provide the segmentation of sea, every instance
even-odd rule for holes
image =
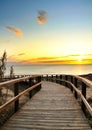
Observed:
[[[42,75],[49,74],[70,74],[79,75],[92,73],[92,65],[64,65],[56,64],[58,65],[54,64],[56,65],[48,64],[44,65],[40,65],[34,64],[36,65],[15,65],[13,66],[14,70],[14,74],[17,75],[33,75],[38,74],[36,75],[40,74],[44,74]],[[9,75],[10,73],[10,67],[9,64],[6,68],[6,72],[5,75]]]

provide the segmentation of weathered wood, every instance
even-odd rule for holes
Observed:
[[[19,93],[19,88],[17,87],[19,87],[17,82],[16,84],[15,82],[14,87],[14,97],[16,97]],[[14,106],[14,110],[15,112],[18,111],[19,107],[19,98],[15,101]]]
[[[73,76],[69,76],[71,77],[71,81],[69,82],[73,83]],[[73,93],[73,88],[71,86],[71,90]]]
[[[0,111],[4,110],[7,106],[19,99],[19,98],[27,93],[32,90],[39,86],[41,83],[42,82],[38,83],[27,89],[20,93],[16,96],[1,106],[0,107]]]
[[[53,83],[53,75],[51,75],[51,80]]]
[[[82,83],[82,94],[85,98],[86,100],[86,85],[83,81]],[[85,114],[86,112],[86,107],[83,101],[82,102],[82,109]]]
[[[90,106],[91,105],[87,105],[90,103],[85,103],[88,101],[84,102],[84,100],[82,100],[82,97],[84,97],[86,101],[86,88],[87,85],[92,86],[92,82],[91,82],[88,80],[79,76],[73,75],[62,75],[63,77],[62,81],[59,77],[59,80],[56,75],[56,82],[66,86],[70,88],[72,92],[74,91],[75,98],[79,97],[78,96],[79,94],[82,101],[81,105],[81,106],[84,113],[86,114],[86,109],[87,107],[88,111],[92,117],[92,108],[88,106]],[[78,89],[78,87],[77,80],[80,80],[82,83],[82,94]],[[71,76],[71,81],[72,82],[68,81],[70,78]]]
[[[38,77],[36,75],[34,76],[28,76],[17,79],[10,80],[5,82],[1,82],[0,84],[0,88],[4,87],[8,87],[16,83],[18,83],[22,81],[29,80],[27,79]]]
[[[92,86],[92,82],[85,78],[75,75],[71,75],[71,76],[76,78],[80,81],[85,83],[87,87],[88,85],[89,87]]]
[[[82,83],[82,93],[85,98],[86,98],[86,85],[83,81]]]
[[[58,82],[57,78],[58,80],[58,75],[56,75],[56,80],[55,78],[56,82],[57,84]]]
[[[65,87],[55,83],[47,82],[43,82],[42,88],[41,91],[31,98],[31,100],[26,103],[19,111],[12,116],[0,130],[91,130],[91,129],[82,111],[81,112],[81,108],[75,98],[73,98],[73,95],[69,89]]]
[[[39,76],[38,79],[38,83],[41,82],[41,76]],[[38,88],[38,92],[41,88],[41,83]]]
[[[77,89],[77,78],[74,78],[74,84],[76,87]],[[74,93],[76,100],[78,97],[77,92],[75,90],[75,95]]]
[[[41,76],[37,76],[36,75],[32,76],[29,76],[21,78],[8,81],[0,83],[0,88],[3,87],[9,87],[11,84],[13,86],[14,84],[14,98],[13,98],[4,104],[0,106],[0,110],[1,112],[4,108],[5,110],[5,106],[6,107],[12,103],[14,102],[14,111],[16,112],[18,110],[19,106],[19,99],[20,97],[28,92],[33,90],[34,89],[34,94],[38,91],[39,91],[41,87],[40,83],[41,85]],[[34,87],[34,85],[32,89],[30,89],[31,86],[28,87],[30,88],[27,89],[20,93],[19,92],[18,84],[21,82],[26,80],[27,82],[29,79],[29,85],[32,83],[32,80],[30,80],[36,78],[37,78],[37,83],[35,87]],[[31,94],[30,95],[31,97]]]
[[[82,104],[82,108],[84,104],[85,107],[82,109],[85,114],[86,114],[86,109],[87,107],[87,109],[91,116],[92,116],[92,108],[91,107],[83,95],[71,82],[67,81],[65,82],[68,82],[70,84],[74,91],[78,92],[77,93],[80,97],[82,101],[81,106]],[[85,110],[83,110],[84,108]]]
[[[46,80],[48,81],[48,76],[47,74]]]
[[[66,81],[68,80],[68,76],[66,75],[65,74],[65,79]],[[65,86],[68,87],[68,86],[67,82],[66,83],[65,81]]]
[[[29,87],[33,86],[32,78],[30,78],[29,81]],[[33,97],[32,96],[32,91],[33,90],[29,91],[29,98]]]
[[[60,75],[60,79],[62,79],[62,75]]]

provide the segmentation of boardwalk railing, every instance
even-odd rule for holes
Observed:
[[[0,89],[4,87],[10,87],[10,86],[14,87],[14,97],[5,103],[0,106],[0,111],[4,110],[7,106],[13,103],[14,103],[14,108],[15,112],[18,110],[19,106],[19,98],[27,93],[29,93],[29,97],[30,99],[33,95],[33,93],[35,93],[41,89],[41,76],[26,76],[21,78],[15,79],[14,79],[4,82],[0,83]],[[27,82],[28,86],[24,91],[20,92],[19,91],[19,83],[21,83],[22,82]]]
[[[81,102],[81,107],[84,113],[86,114],[87,112],[91,115],[89,116],[92,116],[92,109],[88,102],[87,103],[86,96],[86,88],[91,86],[92,88],[92,83],[87,81],[86,79],[79,76],[73,75],[43,75],[42,78],[48,81],[50,81],[58,83],[63,85],[71,89],[71,90],[74,94],[76,99],[80,98]]]

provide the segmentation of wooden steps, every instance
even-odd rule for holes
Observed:
[[[91,130],[91,129],[86,118],[85,117],[78,103],[69,89],[65,87],[55,83],[47,82],[44,81],[42,85],[42,89],[33,97],[16,113],[8,120],[0,130]]]

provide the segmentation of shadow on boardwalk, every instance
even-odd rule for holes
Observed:
[[[42,89],[23,106],[20,110],[11,117],[1,129],[2,130],[91,130],[91,129],[86,118],[85,117],[78,103],[69,89],[65,87],[55,83],[47,82],[44,81],[42,84]]]

